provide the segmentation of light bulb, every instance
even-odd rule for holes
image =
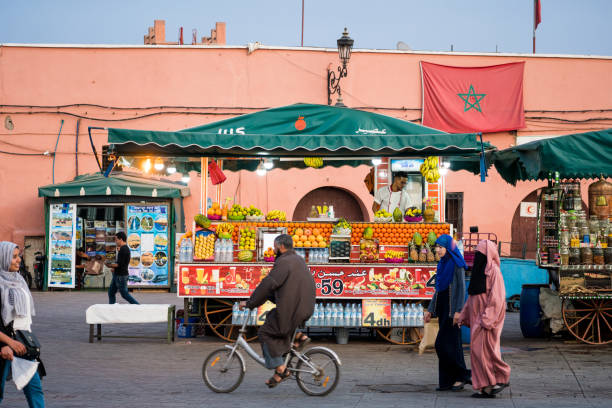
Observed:
[[[449,169],[451,165],[451,163],[449,162],[443,162],[443,166],[444,168]]]
[[[154,166],[155,170],[159,171],[163,170],[165,166],[163,161],[161,158],[157,158],[156,160],[155,158]]]
[[[273,163],[272,159],[265,159],[263,163],[265,169],[268,170],[272,169],[274,167],[274,163]]]
[[[257,165],[256,174],[259,176],[265,176],[267,171],[262,161],[261,160],[258,166]]]
[[[151,165],[151,160],[147,158],[143,163],[142,167],[144,172],[147,173],[151,170],[152,164]]]
[[[176,167],[174,160],[171,160],[167,167],[166,166],[166,170],[168,174],[172,174],[176,173],[177,170]]]
[[[190,181],[190,176],[187,174],[182,176],[181,181],[186,184],[188,184]]]
[[[377,166],[381,164],[382,162],[383,161],[379,158],[373,158],[371,161],[374,166]]]
[[[449,169],[446,167],[444,166],[439,169],[439,174],[442,176],[446,176],[444,175],[448,174]]]

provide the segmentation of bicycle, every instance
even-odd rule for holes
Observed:
[[[31,288],[32,284],[32,276],[28,270],[25,264],[25,250],[31,247],[29,246],[31,245],[26,245],[21,253],[21,258],[19,268],[19,272],[22,276],[28,287],[29,288]]]
[[[288,379],[295,379],[300,389],[309,396],[324,396],[332,392],[339,382],[341,361],[335,352],[325,347],[312,347],[304,352],[297,351],[293,346],[297,332],[296,330],[292,338],[290,351],[284,357],[284,364],[291,375]],[[235,390],[242,382],[246,369],[245,361],[238,349],[242,347],[252,359],[259,364],[265,367],[265,360],[249,345],[245,339],[247,319],[242,325],[235,343],[213,351],[208,355],[203,364],[202,371],[202,376],[205,383],[212,391],[219,393],[229,393]]]

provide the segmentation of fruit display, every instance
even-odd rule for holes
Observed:
[[[427,243],[429,247],[433,247],[434,246],[437,239],[437,235],[432,231],[430,231],[427,236]]]
[[[233,204],[229,211],[228,212],[228,219],[231,220],[244,220],[246,217],[246,213],[247,213],[246,209],[241,206],[238,204]]]
[[[393,221],[393,214],[389,213],[387,210],[381,209],[374,214],[374,221],[377,222],[389,222]]]
[[[418,256],[419,254],[416,246],[412,240],[409,245],[409,260],[414,262],[418,261]]]
[[[197,214],[194,218],[195,223],[199,226],[207,229],[211,226],[211,222],[209,218],[201,214]]]
[[[214,258],[215,242],[216,237],[214,233],[201,231],[197,233],[195,237],[194,254],[194,259],[201,260],[209,260]]]
[[[422,221],[422,212],[420,208],[413,206],[406,210],[404,217],[405,221],[410,222],[418,222]]]
[[[351,246],[349,241],[341,241],[333,240],[330,244],[330,260],[334,260],[331,258],[349,258],[350,256]]]
[[[224,239],[233,239],[232,235],[234,231],[234,225],[230,223],[220,223],[216,228],[216,233],[219,238]]]
[[[222,209],[219,203],[215,202],[213,202],[211,207],[207,210],[207,217],[211,220],[221,220],[222,216]]]
[[[239,250],[247,250],[254,251],[256,248],[256,238],[255,240],[256,233],[254,228],[248,227],[240,229]]]
[[[362,262],[374,263],[378,262],[379,256],[379,245],[377,240],[369,239],[362,239],[360,242],[360,254],[359,258],[361,263]]]
[[[392,250],[387,250],[384,257],[385,261],[385,262],[394,263],[403,263],[406,256],[406,253],[402,251]]]
[[[351,235],[352,228],[348,221],[343,218],[341,218],[335,225],[333,229],[333,234],[340,235]]]
[[[440,176],[438,166],[438,157],[430,156],[425,159],[423,164],[420,167],[420,171],[421,173],[428,183],[435,183],[439,180]]]
[[[363,238],[369,240],[373,238],[374,230],[370,227],[366,227],[363,232]]]
[[[286,221],[286,214],[284,211],[276,210],[271,210],[266,216],[266,220],[285,221]]]
[[[248,220],[262,220],[264,219],[263,212],[259,209],[254,206],[255,205],[251,205],[248,207],[244,207],[246,218]]]
[[[273,248],[269,247],[264,251],[263,256],[265,262],[274,262],[276,256]]]
[[[294,233],[292,237],[294,242],[294,246],[300,248],[300,247],[311,248],[323,248],[327,247],[327,242],[325,238],[321,233],[321,230],[317,228],[313,229],[305,228],[298,228],[293,231]]]
[[[253,259],[253,252],[249,250],[241,250],[240,252],[239,250],[237,257],[238,257],[238,261],[243,262],[251,262]]]
[[[307,157],[303,159],[306,166],[314,168],[319,168],[323,166],[323,161],[321,158],[317,157]]]
[[[413,238],[413,234],[418,233],[421,237],[421,241],[419,245],[422,244],[423,237],[428,235],[430,231],[439,236],[450,232],[450,224],[430,223],[383,223],[375,222],[373,223],[356,223],[352,225],[353,230],[351,236],[352,245],[358,245],[366,228],[372,228],[373,232],[373,238],[379,239],[380,245],[393,245],[406,246]]]
[[[402,222],[403,218],[403,216],[402,212],[399,208],[395,208],[394,212],[393,213],[393,218],[394,222]]]

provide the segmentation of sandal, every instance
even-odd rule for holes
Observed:
[[[311,342],[311,338],[307,336],[302,333],[302,337],[298,340],[295,340],[293,346],[296,351],[302,351],[307,344]]]
[[[495,398],[497,397],[493,394],[490,394],[485,392],[481,390],[480,392],[475,393],[470,396],[473,398]]]
[[[497,394],[504,390],[505,388],[509,386],[509,383],[497,383],[493,388],[491,392],[493,395]]]
[[[273,388],[291,376],[291,373],[286,369],[282,372],[280,372],[276,370],[275,371],[273,376],[269,378],[267,382],[265,383],[268,387],[269,388]],[[277,380],[276,377],[280,378],[280,380]]]

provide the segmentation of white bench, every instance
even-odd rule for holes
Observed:
[[[139,305],[131,304],[116,304],[96,304],[89,307],[86,312],[86,322],[90,325],[89,342],[93,344],[94,334],[94,325],[97,325],[97,332],[96,337],[100,342],[102,338],[102,324],[148,323],[167,322],[167,336],[163,337],[139,336],[111,336],[109,335],[103,336],[109,338],[165,338],[169,344],[174,341],[175,331],[175,305],[165,304],[143,304]]]

